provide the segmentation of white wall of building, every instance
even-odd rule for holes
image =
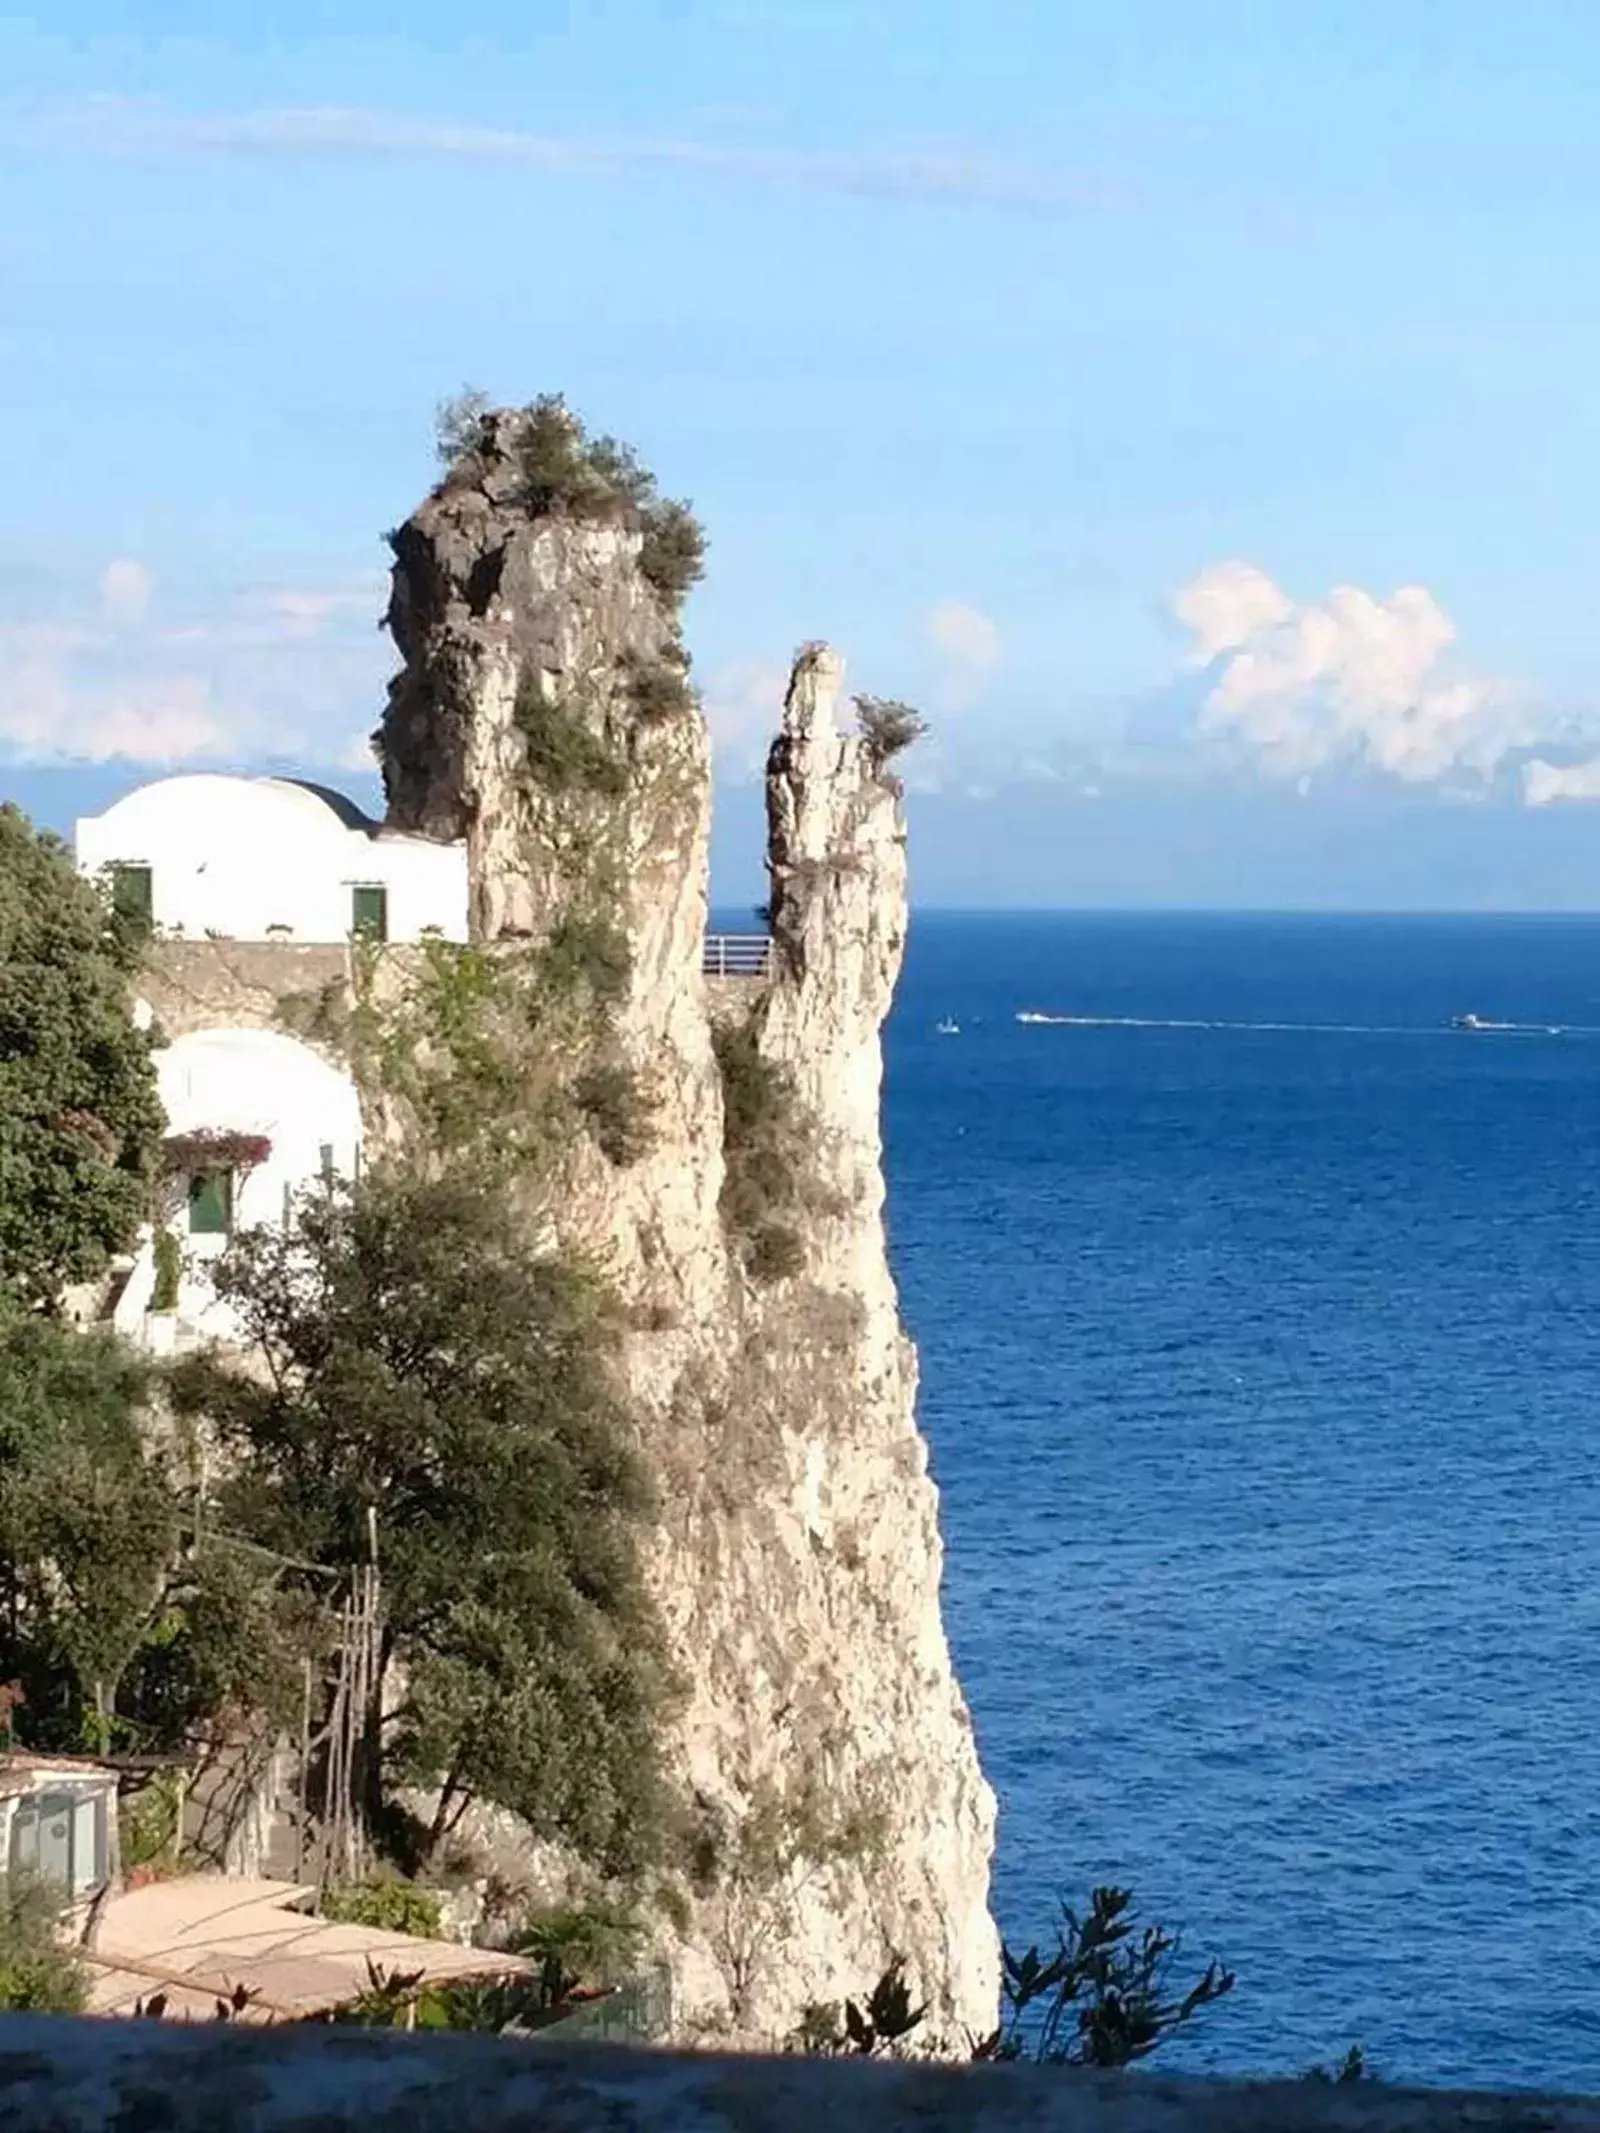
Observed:
[[[348,1180],[358,1174],[363,1125],[354,1080],[298,1040],[271,1030],[218,1028],[185,1034],[156,1053],[159,1090],[170,1135],[219,1130],[261,1136],[272,1144],[268,1159],[234,1182],[233,1228],[284,1224],[298,1196],[321,1179],[327,1167]],[[208,1266],[228,1244],[226,1235],[190,1233],[185,1183],[174,1182],[170,1226],[184,1250],[184,1272],[178,1307],[179,1322],[190,1337],[229,1339],[235,1330],[232,1312],[214,1298]],[[153,1235],[146,1235],[114,1314],[114,1324],[134,1338],[142,1337],[155,1282]]]
[[[467,934],[467,876],[465,844],[447,844],[384,830],[342,796],[288,779],[195,774],[172,777],[141,787],[98,816],[79,819],[75,837],[79,870],[92,875],[117,864],[150,868],[155,924],[184,936],[331,943],[345,940],[352,930],[353,890],[357,885],[383,886],[387,892],[389,940],[414,941],[428,928],[462,941]]]

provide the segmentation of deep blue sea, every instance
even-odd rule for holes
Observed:
[[[886,1121],[893,1258],[923,1368],[922,1414],[942,1492],[948,1630],[1001,1810],[995,1900],[1008,1939],[1047,1929],[1053,1900],[1113,1879],[1134,1888],[1144,1915],[1184,1928],[1194,1970],[1214,1951],[1238,1971],[1237,1990],[1161,2063],[1295,2071],[1356,2041],[1389,2078],[1600,2088],[1600,920],[1006,915],[917,917],[888,1041]],[[1467,1012],[1532,1026],[1516,1033],[1453,1033],[1449,1018]],[[1073,1024],[1018,1022],[1021,1011],[1101,1019]]]

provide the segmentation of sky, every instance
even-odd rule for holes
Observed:
[[[433,409],[466,383],[511,402],[558,390],[597,428],[625,437],[708,527],[708,570],[686,622],[718,756],[717,899],[759,896],[759,766],[794,646],[824,636],[846,653],[853,687],[918,703],[933,727],[907,764],[914,896],[924,904],[1600,909],[1600,128],[1600,7],[1561,0],[721,0],[483,0],[469,13],[411,0],[64,0],[19,10],[0,0],[0,789],[54,827],[174,768],[297,768],[375,801],[368,736],[389,674],[383,538],[433,480]]]

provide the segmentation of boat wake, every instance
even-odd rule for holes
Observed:
[[[1440,1025],[1377,1025],[1291,1021],[1076,1015],[1023,1009],[1014,1016],[1018,1024],[1091,1029],[1138,1029],[1162,1031],[1251,1032],[1262,1033],[1397,1036],[1485,1035],[1531,1037],[1600,1035],[1600,1029],[1539,1023],[1489,1022],[1471,1016]]]

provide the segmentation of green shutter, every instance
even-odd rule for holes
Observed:
[[[359,885],[352,888],[352,931],[355,935],[383,943],[388,937],[386,887],[379,885]]]
[[[226,1235],[231,1232],[232,1216],[233,1181],[231,1171],[222,1170],[195,1174],[189,1181],[188,1204],[190,1233],[197,1235]]]
[[[152,871],[149,866],[115,862],[110,869],[113,908],[120,915],[149,925],[153,916],[153,894]]]

